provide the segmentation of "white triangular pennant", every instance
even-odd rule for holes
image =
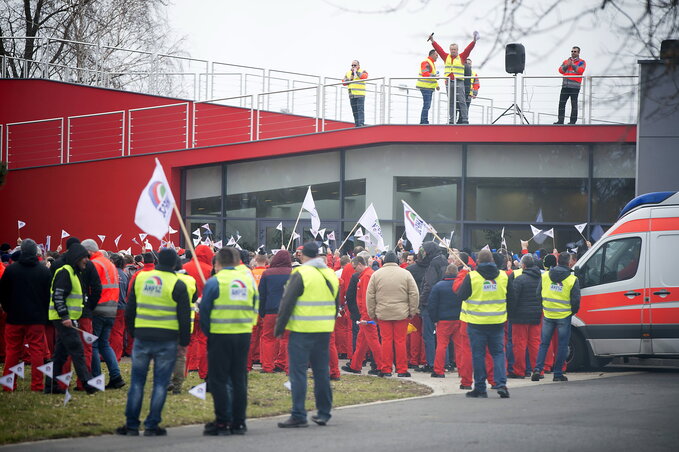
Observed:
[[[578,224],[574,225],[574,226],[579,233],[582,234],[584,230],[587,225],[587,223],[581,223],[583,224]]]
[[[70,236],[70,234],[69,233],[62,229],[61,236],[62,239]]]
[[[201,233],[200,235],[200,227],[198,228],[192,232],[192,236],[193,235],[200,237]]]
[[[178,231],[174,229],[173,229],[170,225],[168,230],[169,234],[174,234],[178,232]]]
[[[51,378],[53,378],[53,364],[50,362],[36,368],[45,375]]]
[[[317,232],[320,234],[321,238],[324,238],[326,230],[326,228],[322,228],[324,229],[321,229]]]
[[[488,244],[482,248],[482,250],[486,250],[490,251],[490,248]]]
[[[15,377],[14,373],[10,373],[0,378],[0,385],[4,386],[13,391],[14,389],[14,385]]]
[[[72,397],[70,393],[67,388],[65,395],[63,405],[66,406],[72,398]]]
[[[18,220],[18,229],[19,229],[23,228],[26,224],[26,223],[20,220]]]
[[[323,242],[325,245],[329,247],[330,245],[329,246],[329,241],[327,240]]]
[[[104,235],[97,235],[100,240],[103,246],[103,243],[105,239],[106,236]]]
[[[138,245],[139,245],[139,243],[136,238],[137,237],[133,237],[132,240],[132,242]]]
[[[119,241],[122,236],[122,234],[121,234],[119,235],[114,240],[114,242],[117,249],[118,245]]]
[[[236,244],[236,242],[233,237],[232,235],[226,245],[227,246],[231,246]]]
[[[98,338],[99,337],[86,331],[82,331],[82,334],[84,342],[88,344],[93,344]]]
[[[532,232],[534,237],[536,236],[542,232],[542,230],[537,228],[532,225],[530,225],[531,229]]]
[[[236,249],[241,250],[242,250],[242,247],[237,243],[236,242],[235,247]]]
[[[193,238],[193,243],[194,247],[198,246],[198,245],[200,242],[200,238]]]
[[[144,245],[145,249],[145,250],[149,250],[152,251],[153,249],[152,245],[147,241],[149,240],[146,240]]]
[[[282,232],[283,230],[283,225],[281,221],[276,228],[278,230]]]
[[[188,392],[192,395],[202,400],[206,400],[206,391],[207,383],[202,383],[200,384],[195,386],[191,388]]]
[[[333,240],[333,241],[337,240],[335,238],[335,232],[333,231],[329,233],[328,232],[327,239],[329,240]]]
[[[67,386],[69,386],[72,378],[72,370],[71,372],[65,373],[57,376],[56,379],[61,382],[65,384]]]
[[[365,235],[360,227],[355,231],[354,236],[355,237],[361,237]]]
[[[144,233],[139,233],[139,237],[141,241],[144,241],[148,234]]]
[[[217,248],[221,249],[223,247],[222,240],[218,240],[220,241],[214,243],[214,246]]]
[[[201,226],[201,227],[205,229],[207,233],[210,233],[211,235],[212,232],[208,223],[205,224]]]
[[[553,238],[554,236],[554,230],[552,227],[551,229],[543,231],[544,234],[549,237]]]
[[[293,233],[293,240],[299,239],[300,237],[300,235],[298,233],[294,232]]]
[[[103,375],[99,375],[94,377],[87,381],[87,384],[101,391],[105,391],[105,378]]]
[[[24,377],[24,362],[20,362],[20,363],[10,368],[9,370],[14,373],[18,376],[23,379]]]
[[[126,252],[128,255],[132,255],[132,251],[130,246],[126,251]]]
[[[317,237],[319,233],[319,231],[315,230],[312,228],[309,229],[309,230],[314,237]]]

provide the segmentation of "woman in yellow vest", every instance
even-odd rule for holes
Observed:
[[[571,317],[578,312],[580,304],[580,290],[578,278],[571,273],[571,254],[562,251],[557,258],[557,265],[542,275],[542,282],[538,286],[537,293],[538,299],[542,299],[543,315],[540,346],[536,366],[531,376],[531,381],[539,381],[544,368],[545,359],[554,331],[558,331],[558,349],[553,369],[554,373],[553,381],[568,381],[567,377],[563,375],[563,367],[567,354],[571,331]]]
[[[68,356],[71,356],[78,378],[83,382],[88,382],[92,377],[85,361],[83,345],[79,333],[76,329],[78,325],[77,321],[81,317],[85,300],[80,276],[89,261],[89,252],[79,243],[72,243],[63,257],[65,264],[57,270],[52,280],[51,297],[48,314],[48,318],[54,326],[57,336],[53,358],[54,376],[61,374],[65,362]],[[47,378],[44,393],[64,393],[65,391],[58,389],[52,378]],[[98,390],[84,383],[88,395]]]
[[[438,58],[436,50],[430,50],[428,58],[421,62],[419,76],[416,86],[421,92],[423,97],[423,108],[422,108],[420,124],[429,124],[428,115],[432,100],[434,90],[439,90],[438,79],[437,80],[438,74],[435,64]]]
[[[258,306],[259,302],[257,288],[249,272],[239,268],[240,255],[235,248],[226,247],[219,250],[215,256],[215,275],[206,282],[200,306],[200,326],[208,338],[208,379],[214,403],[215,421],[205,424],[204,435],[211,436],[237,434],[243,435],[247,431],[245,420],[247,401],[247,362],[252,330],[257,321]],[[232,396],[228,393],[227,384],[230,380],[232,387]]]
[[[347,86],[349,92],[350,102],[355,122],[355,127],[360,127],[365,125],[364,116],[364,110],[366,89],[364,80],[368,78],[368,73],[360,68],[360,64],[358,60],[354,60],[351,64],[351,69],[347,71],[343,79],[344,85]]]

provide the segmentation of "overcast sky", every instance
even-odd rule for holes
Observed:
[[[337,77],[341,77],[348,68],[352,59],[359,59],[363,68],[373,77],[412,77],[417,75],[419,64],[431,47],[426,38],[432,31],[445,50],[451,42],[458,42],[463,49],[469,42],[476,28],[483,33],[471,56],[477,66],[488,56],[493,40],[491,23],[498,23],[500,12],[488,6],[496,2],[476,0],[467,9],[459,6],[467,1],[411,0],[298,0],[283,2],[276,0],[257,0],[241,2],[218,0],[175,0],[169,9],[170,23],[177,34],[186,38],[184,47],[192,57],[213,61]],[[526,75],[557,75],[557,67],[567,57],[573,44],[582,47],[581,57],[586,60],[588,75],[603,75],[613,57],[612,52],[620,45],[621,37],[611,32],[610,14],[605,12],[595,21],[582,22],[577,29],[547,25],[547,30],[522,41],[526,48]],[[558,13],[551,16],[556,24],[587,6],[597,5],[601,1],[565,0],[560,4]],[[481,76],[504,75],[504,49],[481,68],[476,67]],[[372,14],[368,12],[399,4],[405,4],[394,13]],[[626,76],[636,71],[635,58],[627,56]],[[369,11],[365,13],[346,12],[340,8]],[[535,0],[536,10],[546,3]]]

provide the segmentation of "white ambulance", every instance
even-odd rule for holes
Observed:
[[[679,192],[659,192],[640,196],[629,202],[621,212],[619,219],[604,235],[573,267],[581,285],[581,308],[572,319],[572,333],[568,361],[569,370],[600,366],[619,356],[666,358],[679,358]]]

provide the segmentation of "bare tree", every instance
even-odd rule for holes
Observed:
[[[172,91],[172,77],[160,78],[148,75],[181,71],[181,65],[178,60],[162,55],[183,56],[180,40],[173,39],[166,15],[167,0],[0,0],[0,57],[4,57],[6,77],[40,77],[59,78],[80,83],[104,85],[116,88],[134,89],[136,84],[144,83],[156,85],[143,90],[154,92]]]

